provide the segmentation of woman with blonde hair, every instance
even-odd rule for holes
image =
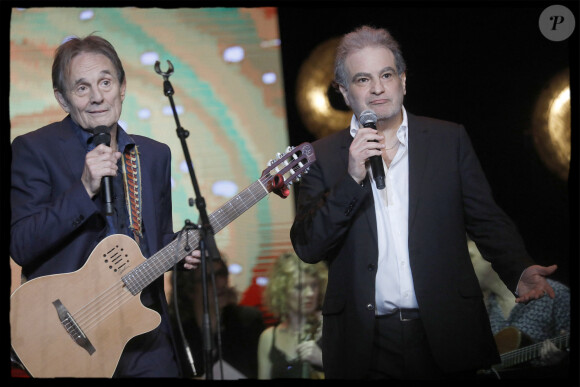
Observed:
[[[322,367],[322,354],[319,342],[322,331],[321,309],[327,282],[327,268],[325,263],[306,264],[301,261],[294,252],[286,252],[279,256],[271,271],[268,284],[264,293],[264,302],[269,311],[280,321],[277,325],[268,328],[261,334],[258,347],[258,378],[263,379],[290,378],[323,378]]]

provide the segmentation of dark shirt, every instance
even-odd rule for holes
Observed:
[[[300,361],[298,358],[288,360],[285,354],[275,346],[276,338],[276,334],[277,326],[273,328],[272,341],[272,345],[269,354],[269,359],[272,365],[270,379],[311,379],[311,365],[307,362]],[[316,344],[321,345],[320,340]]]

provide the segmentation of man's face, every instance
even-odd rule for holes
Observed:
[[[119,120],[125,95],[126,83],[120,84],[117,77],[117,72],[112,63],[106,56],[96,53],[85,52],[73,57],[69,67],[70,72],[66,75],[66,98],[59,92],[55,90],[55,96],[63,109],[71,115],[72,119],[84,129],[90,129],[103,125],[111,127]]]
[[[402,120],[402,113],[401,109],[406,91],[406,77],[404,73],[400,77],[397,73],[394,54],[388,49],[383,47],[366,47],[347,56],[345,65],[348,75],[348,87],[340,86],[345,102],[353,111],[358,118],[364,110],[370,109],[376,113],[378,121],[384,120],[394,122]]]

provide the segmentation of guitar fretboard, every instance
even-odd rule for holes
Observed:
[[[540,350],[544,342],[540,342],[529,346],[516,350],[500,355],[502,361],[501,366],[506,368],[512,366],[532,360],[540,356]],[[566,334],[549,340],[558,348],[561,349],[569,348],[569,334]]]
[[[176,239],[169,243],[166,247],[159,251],[122,278],[129,291],[134,295],[138,294],[142,290],[165,272],[170,269],[189,252],[198,247],[200,241],[199,232],[196,230],[188,230],[180,233]],[[210,224],[213,230],[214,234],[218,232],[253,206],[268,194],[267,185],[272,176],[266,175],[256,181],[226,203],[212,214],[208,216]]]

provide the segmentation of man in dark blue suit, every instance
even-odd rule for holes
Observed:
[[[10,253],[15,262],[22,267],[22,274],[28,280],[47,275],[77,271],[84,265],[94,247],[106,236],[114,234],[125,234],[135,239],[145,257],[151,256],[173,239],[170,181],[170,149],[166,145],[141,136],[127,134],[118,124],[126,89],[126,80],[122,64],[113,46],[103,38],[92,35],[82,39],[74,38],[62,44],[56,51],[52,72],[54,94],[59,104],[68,115],[60,122],[54,123],[14,139],[12,146],[11,201],[11,236]],[[161,323],[157,328],[130,341],[125,348],[114,373],[114,377],[179,377],[179,369],[167,311],[167,304],[161,275],[141,292],[142,304],[162,314]],[[101,189],[102,178],[111,176],[113,212],[105,211]],[[105,126],[110,132],[110,144],[95,143],[94,129]],[[193,269],[199,264],[199,250],[181,260],[184,269]]]
[[[408,114],[403,106],[406,84],[405,62],[397,43],[386,30],[365,26],[345,36],[337,49],[335,80],[346,103],[354,112],[350,127],[313,143],[317,159],[301,182],[295,220],[290,233],[294,249],[303,261],[313,263],[324,259],[329,265],[329,279],[323,309],[323,362],[326,379],[431,379],[475,377],[476,371],[500,362],[478,282],[467,249],[466,234],[472,238],[515,296],[515,302],[527,302],[547,295],[554,298],[554,291],[544,277],[554,272],[557,266],[544,267],[536,265],[527,253],[514,224],[494,202],[489,186],[463,125]],[[371,156],[379,156],[380,165],[385,171],[385,188],[377,188],[369,163]],[[358,123],[361,113],[367,110],[375,113],[376,130]]]

